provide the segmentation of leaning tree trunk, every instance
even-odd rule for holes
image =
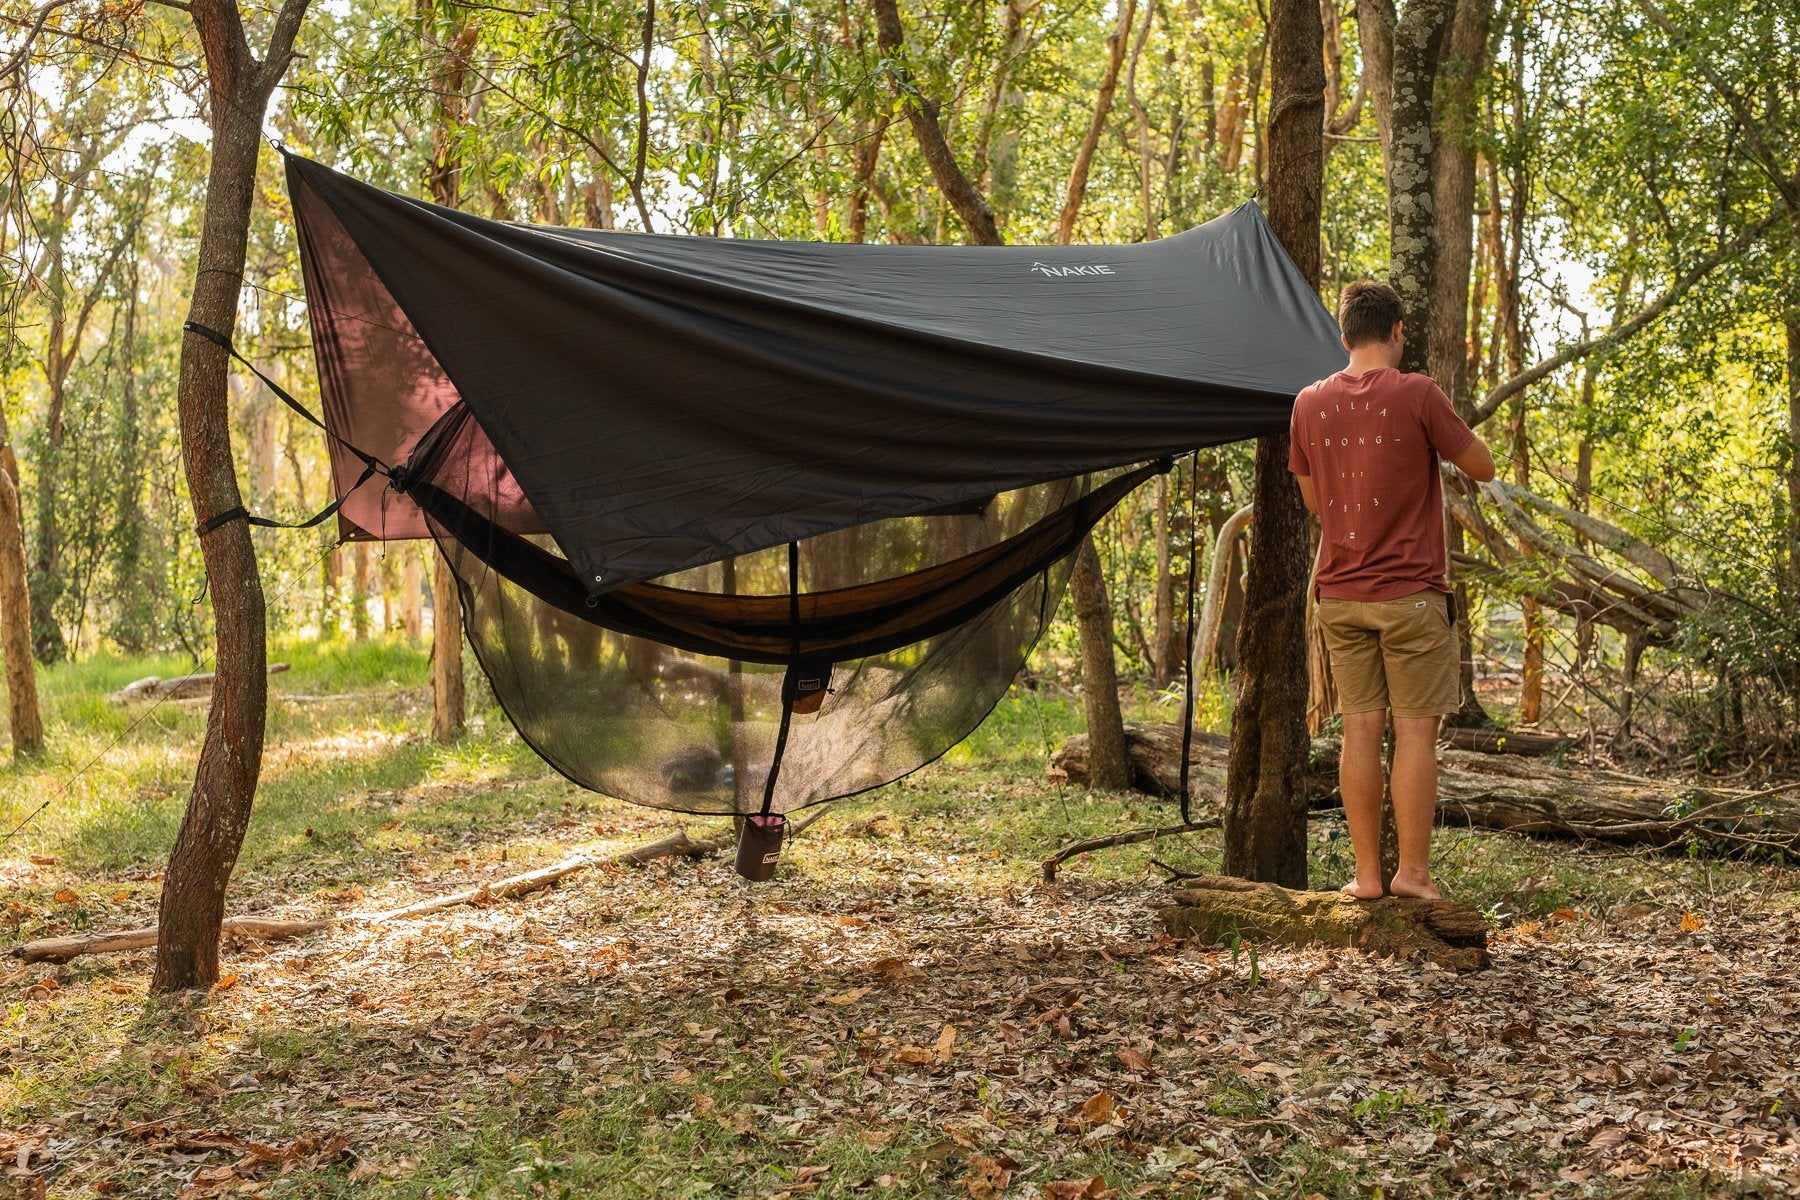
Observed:
[[[1299,889],[1306,886],[1306,767],[1309,748],[1305,720],[1308,690],[1305,592],[1309,575],[1308,515],[1287,465],[1289,439],[1284,434],[1258,440],[1249,580],[1238,644],[1241,689],[1232,725],[1226,797],[1224,873]],[[1316,287],[1319,273],[1323,161],[1321,131],[1324,115],[1323,27],[1317,0],[1274,0],[1270,7],[1269,221],[1303,277]]]
[[[209,986],[218,979],[220,936],[227,884],[249,822],[263,746],[266,700],[264,599],[248,524],[234,519],[200,538],[214,616],[218,677],[188,808],[171,854],[162,891],[153,992]],[[231,0],[193,0],[189,9],[204,50],[208,76],[212,136],[211,159],[189,320],[229,335],[235,327],[264,113],[272,90],[285,70],[308,0],[285,0],[273,26],[267,58],[259,62],[250,52],[239,11]],[[205,338],[190,334],[182,342],[177,399],[185,473],[197,522],[238,507],[241,501],[229,439],[225,350]]]
[[[1089,734],[1090,786],[1123,791],[1132,784],[1118,694],[1116,669],[1112,648],[1112,610],[1092,535],[1084,537],[1071,573],[1069,586],[1080,637],[1084,708]]]

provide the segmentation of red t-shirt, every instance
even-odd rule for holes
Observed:
[[[1323,534],[1317,585],[1320,596],[1362,601],[1390,600],[1428,588],[1448,592],[1443,506],[1438,461],[1463,452],[1475,436],[1457,415],[1442,390],[1427,376],[1384,367],[1355,376],[1340,372],[1309,387],[1298,395],[1290,426],[1290,472],[1312,478]]]

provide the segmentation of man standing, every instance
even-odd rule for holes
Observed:
[[[1317,574],[1318,618],[1327,640],[1343,724],[1340,784],[1356,865],[1355,879],[1342,890],[1362,900],[1383,895],[1379,851],[1383,772],[1380,749],[1390,708],[1395,731],[1392,786],[1400,865],[1388,888],[1395,895],[1438,898],[1429,870],[1429,847],[1437,794],[1436,741],[1440,719],[1459,707],[1459,653],[1448,582],[1439,459],[1448,460],[1479,482],[1494,479],[1495,465],[1486,444],[1458,417],[1441,389],[1426,375],[1399,372],[1405,336],[1400,298],[1390,285],[1360,280],[1342,291],[1338,319],[1350,360],[1346,369],[1300,392],[1292,415],[1290,463],[1307,505],[1322,521],[1322,544]]]

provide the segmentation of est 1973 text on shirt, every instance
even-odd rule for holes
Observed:
[[[1465,451],[1476,436],[1456,414],[1442,390],[1428,376],[1381,368],[1356,376],[1340,372],[1305,389],[1297,397],[1290,425],[1290,472],[1312,479],[1322,530],[1322,549],[1316,584],[1319,596],[1362,601],[1388,600],[1431,588],[1448,593],[1442,491],[1437,462]]]

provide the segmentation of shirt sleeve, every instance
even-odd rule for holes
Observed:
[[[1297,399],[1290,421],[1289,437],[1290,445],[1288,468],[1291,473],[1298,476],[1310,476],[1312,472],[1309,459],[1306,452],[1300,413],[1300,402],[1305,398],[1303,393]]]
[[[1452,458],[1466,449],[1475,440],[1475,434],[1456,413],[1446,395],[1434,381],[1426,379],[1421,408],[1421,419],[1428,442],[1441,458]]]

